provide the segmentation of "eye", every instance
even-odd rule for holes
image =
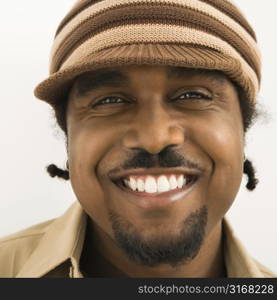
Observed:
[[[201,100],[203,99],[208,100],[212,100],[212,97],[209,95],[205,94],[201,92],[193,91],[189,91],[184,93],[179,97],[174,100],[178,100],[176,101],[181,100],[190,100],[188,99],[197,100]]]
[[[123,103],[127,102],[127,101],[119,97],[115,96],[110,96],[105,98],[104,98],[100,100],[96,103],[95,102],[95,106],[102,105],[112,104]]]

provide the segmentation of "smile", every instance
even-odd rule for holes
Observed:
[[[195,176],[180,174],[163,174],[159,175],[145,175],[137,176],[131,175],[123,179],[123,183],[124,187],[133,191],[150,194],[160,194],[166,192],[175,190],[179,190],[183,188],[194,180],[196,180]]]
[[[200,177],[200,174],[196,173],[195,174],[186,172],[182,173],[180,171],[176,172],[151,172],[147,173],[138,171],[139,172],[130,173],[119,177],[115,180],[113,180],[114,184],[125,194],[124,198],[143,208],[154,208],[163,207],[187,196],[196,184]]]

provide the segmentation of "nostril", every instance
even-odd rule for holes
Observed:
[[[168,151],[174,150],[171,148],[175,148],[179,146],[176,144],[171,144],[166,146],[162,149],[161,153],[163,151],[167,151],[170,150]]]
[[[124,133],[122,137],[122,144],[125,148],[135,150],[140,149],[144,149],[152,154],[156,154],[160,153],[163,149],[168,148],[180,146],[184,144],[185,135],[183,129],[172,121],[160,120],[159,123],[148,124],[148,121],[140,122],[133,126],[131,124],[128,128]]]

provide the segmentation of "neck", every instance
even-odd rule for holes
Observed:
[[[226,273],[225,269],[222,236],[222,231],[221,220],[205,239],[199,252],[195,258],[189,262],[178,267],[174,268],[167,264],[151,267],[138,265],[130,261],[122,251],[108,235],[100,228],[96,225],[89,222],[87,229],[87,235],[85,245],[86,250],[84,253],[82,260],[85,271],[90,277],[154,277],[158,278],[167,277],[171,278],[178,277],[186,278],[187,277],[209,278],[216,277],[225,277]]]

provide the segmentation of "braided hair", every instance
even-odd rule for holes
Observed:
[[[54,164],[49,164],[51,165],[48,165],[46,169],[47,169],[47,171],[51,177],[57,177],[65,180],[69,180],[69,173],[68,169],[64,170],[59,168]]]
[[[247,159],[244,162],[243,171],[248,177],[248,181],[246,185],[246,187],[249,191],[253,191],[256,187],[259,181],[258,180],[255,176],[256,171],[255,170],[251,161]]]

